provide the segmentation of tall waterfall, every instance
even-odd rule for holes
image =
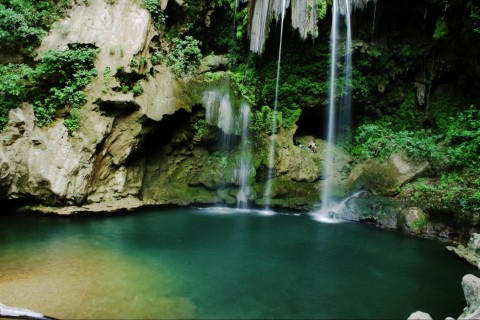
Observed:
[[[336,141],[339,130],[348,130],[351,122],[351,77],[352,73],[351,42],[351,23],[350,18],[351,4],[351,0],[334,0],[332,10],[331,45],[330,78],[330,84],[327,133],[327,146],[324,161],[324,177],[325,177],[322,195],[321,206],[321,212],[327,212],[332,205],[331,192],[332,177],[335,170],[333,159],[333,146]],[[337,65],[338,45],[339,21],[342,14],[345,18],[346,34],[345,46],[344,77],[344,89],[342,102],[338,118],[336,113],[337,109],[336,99]],[[360,5],[364,5],[367,1],[357,1]]]
[[[241,131],[241,151],[240,166],[238,172],[239,191],[237,195],[237,208],[244,209],[248,207],[248,198],[250,194],[250,189],[248,183],[248,179],[251,166],[249,154],[250,154],[249,146],[248,133],[248,127],[250,119],[250,107],[247,103],[243,103],[240,109]]]
[[[264,197],[265,197],[265,205],[266,209],[269,209],[271,198],[272,179],[273,173],[273,169],[275,162],[275,153],[277,122],[278,95],[279,89],[279,83],[281,67],[282,39],[283,41],[283,24],[285,15],[286,3],[287,0],[283,0],[283,4],[282,8],[280,30],[280,38],[278,54],[277,70],[276,79],[276,86],[274,102],[274,110],[272,124],[272,132],[269,151],[269,159],[268,166],[267,179]]]

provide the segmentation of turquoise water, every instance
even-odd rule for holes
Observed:
[[[59,318],[129,318],[290,319],[325,318],[405,319],[414,311],[421,310],[429,313],[435,318],[458,317],[465,305],[461,284],[463,275],[477,271],[445,250],[442,243],[407,236],[356,223],[324,224],[313,220],[307,215],[280,214],[265,216],[250,212],[231,213],[208,209],[143,210],[132,214],[102,216],[50,217],[21,214],[2,214],[0,229],[0,302],[25,307]]]

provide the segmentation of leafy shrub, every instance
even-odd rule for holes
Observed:
[[[195,70],[200,64],[200,60],[202,56],[199,46],[201,45],[201,41],[197,40],[190,36],[187,36],[183,39],[177,38],[173,39],[173,49],[167,56],[167,65],[171,68],[173,72],[179,76],[183,77],[187,76],[192,75]]]
[[[78,130],[79,126],[80,126],[79,119],[78,108],[72,108],[70,111],[69,116],[68,118],[64,120],[64,124],[68,131],[72,132]]]
[[[138,96],[144,92],[142,91],[144,91],[142,86],[138,84],[132,87],[132,92],[134,96]]]
[[[59,19],[70,5],[70,1],[66,0],[2,0],[0,3],[0,50],[4,50],[14,52],[19,52],[30,54],[33,52],[33,48],[37,46],[54,21]]]
[[[150,12],[152,16],[154,23],[155,27],[157,30],[161,30],[165,27],[167,16],[166,16],[161,8],[161,1],[157,0],[143,0],[143,4],[144,8]]]
[[[437,40],[445,38],[448,34],[449,30],[447,23],[443,18],[437,18],[436,23],[435,30],[433,36],[434,39]]]
[[[368,123],[360,126],[356,129],[356,133],[354,137],[354,145],[352,149],[352,154],[363,157],[367,159],[377,157],[384,159],[388,158],[392,153],[399,152],[405,153],[409,156],[415,159],[427,159],[436,162],[439,152],[437,144],[441,136],[432,134],[431,132],[423,130],[417,131],[409,131],[405,130],[399,131],[394,131],[391,127],[391,123],[385,122],[383,123]]]
[[[93,61],[98,53],[97,49],[81,47],[73,47],[72,50],[61,51],[55,50],[50,50],[45,52],[40,63],[35,71],[37,82],[40,84],[48,83],[48,86],[38,86],[31,96],[33,101],[36,120],[39,126],[49,125],[54,119],[57,109],[62,108],[69,110],[82,106],[86,101],[86,97],[83,91],[84,87],[93,80],[97,73],[93,66]]]
[[[24,64],[11,64],[4,66],[0,65],[0,131],[4,128],[8,120],[8,114],[9,110],[17,107],[22,102],[26,101],[28,92],[27,85],[31,84],[34,80],[34,70]]]

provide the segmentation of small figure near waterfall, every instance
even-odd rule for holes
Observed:
[[[307,148],[308,149],[314,153],[318,152],[317,151],[316,146],[313,140],[311,140],[308,145]]]

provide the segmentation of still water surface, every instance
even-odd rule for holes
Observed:
[[[58,318],[132,318],[285,319],[325,318],[405,319],[414,311],[420,310],[430,313],[433,318],[458,317],[465,305],[460,279],[469,272],[478,275],[476,270],[447,252],[442,243],[407,236],[355,223],[327,224],[316,222],[307,215],[280,214],[264,216],[249,211],[220,213],[214,209],[193,209],[154,210],[111,216],[50,217],[22,214],[2,214],[0,228],[0,302],[30,309]]]

